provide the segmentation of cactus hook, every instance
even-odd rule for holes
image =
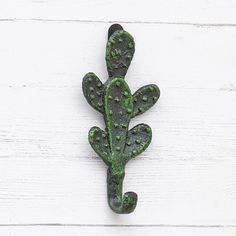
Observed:
[[[82,86],[84,95],[89,104],[98,111],[103,114],[106,127],[105,131],[97,127],[92,127],[89,132],[88,137],[91,146],[98,155],[105,163],[108,167],[107,176],[107,186],[108,204],[113,211],[120,214],[129,213],[133,212],[137,203],[137,194],[133,192],[127,192],[123,195],[122,191],[125,172],[125,166],[127,162],[141,153],[147,148],[151,141],[152,135],[151,128],[146,124],[141,123],[129,130],[129,124],[131,119],[143,113],[153,106],[157,101],[160,95],[160,89],[154,84],[150,84],[142,87],[132,94],[128,85],[124,79],[134,54],[135,48],[135,44],[132,36],[127,32],[118,24],[114,24],[109,28],[108,35],[108,40],[106,48],[106,62],[109,77],[104,85],[95,74],[91,72],[86,74],[83,79]]]

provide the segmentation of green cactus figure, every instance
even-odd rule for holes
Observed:
[[[98,127],[92,127],[89,132],[88,137],[90,144],[96,153],[98,154],[108,167],[107,178],[107,186],[108,202],[111,209],[115,212],[121,214],[134,212],[137,202],[137,194],[133,192],[126,192],[123,196],[122,191],[123,181],[125,174],[125,166],[127,162],[141,153],[147,148],[151,141],[152,135],[151,128],[145,124],[138,124],[130,130],[128,129],[131,118],[143,113],[154,105],[157,101],[160,95],[160,89],[154,84],[146,85],[138,90],[132,95],[129,87],[124,79],[134,54],[135,48],[133,37],[118,24],[115,24],[110,27],[108,34],[108,40],[106,48],[106,61],[109,77],[104,85],[95,74],[90,72],[84,76],[82,85],[84,95],[90,105],[98,111],[103,114],[106,126],[105,132]]]

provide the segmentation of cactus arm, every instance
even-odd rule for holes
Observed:
[[[106,133],[98,127],[92,127],[89,132],[88,138],[90,143],[90,144],[94,150],[108,166],[111,164],[110,153],[107,137]]]
[[[134,102],[133,114],[132,117],[134,117],[143,113],[152,107],[157,101],[160,96],[160,91],[158,87],[154,84],[150,84],[142,87],[135,92],[133,96]]]
[[[135,46],[133,37],[127,32],[123,30],[116,30],[109,38],[107,43],[106,50],[106,61],[109,77],[115,76],[119,76],[124,77],[126,74],[129,66],[133,57],[135,49]]]
[[[82,86],[83,92],[86,99],[91,106],[98,111],[102,113],[103,113],[104,109],[102,95],[103,97],[103,90],[104,86],[97,76],[94,73],[90,72],[85,75],[83,79]]]
[[[152,131],[150,127],[148,125],[144,124],[138,124],[129,131],[127,136],[125,149],[123,154],[126,161],[127,162],[131,159],[142,153],[149,145],[151,141],[152,137]]]
[[[122,154],[125,144],[126,137],[128,130],[128,126],[132,115],[133,109],[133,98],[129,88],[127,84],[122,77],[115,77],[110,80],[107,85],[104,92],[104,98],[105,118],[106,126],[108,133],[109,142],[111,153],[116,156],[120,156]]]

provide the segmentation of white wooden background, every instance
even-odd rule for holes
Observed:
[[[121,0],[117,1],[107,0],[0,0],[0,235],[49,236],[137,235],[186,236],[236,236],[236,0],[230,0]],[[92,70],[104,81],[107,76],[104,58],[108,27],[114,22],[119,22],[134,36],[136,43],[136,53],[126,78],[133,92],[144,84],[157,83],[161,90],[161,97],[157,105],[148,112],[134,119],[131,125],[143,122],[151,125],[153,129],[153,141],[149,148],[141,155],[127,165],[124,190],[137,192],[139,197],[138,205],[134,213],[129,215],[115,215],[108,207],[106,197],[106,167],[93,151],[87,141],[87,132],[92,125],[104,127],[102,116],[94,110],[86,103],[81,90],[81,81],[84,74]]]

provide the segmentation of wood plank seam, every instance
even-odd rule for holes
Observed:
[[[63,22],[68,23],[72,22],[77,23],[96,23],[109,24],[118,23],[116,22],[123,24],[147,24],[166,25],[181,25],[186,26],[205,27],[236,27],[236,23],[208,23],[188,22],[181,22],[155,21],[119,21],[111,20],[113,21],[99,20],[90,20],[70,19],[58,19],[40,18],[0,18],[0,22],[34,22],[32,21],[41,22]]]

